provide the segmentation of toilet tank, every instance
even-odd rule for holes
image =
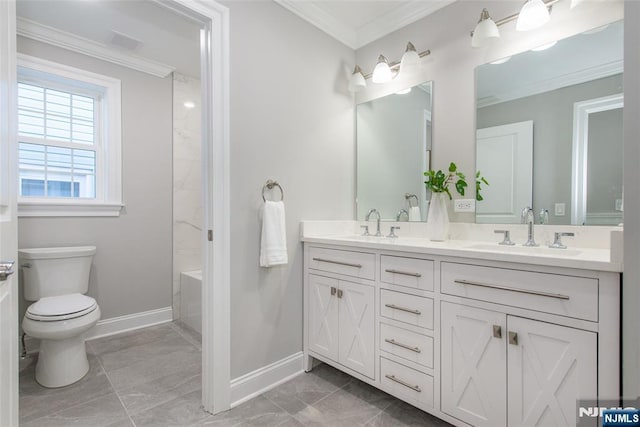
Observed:
[[[62,247],[22,249],[18,250],[20,265],[22,269],[25,299],[29,301],[35,301],[45,297],[55,296],[73,293],[86,293],[88,289],[89,274],[93,257],[96,251],[96,246],[84,246],[80,247]]]

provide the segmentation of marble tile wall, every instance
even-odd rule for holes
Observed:
[[[180,319],[180,273],[185,271],[200,270],[202,266],[201,253],[202,213],[201,170],[200,80],[174,72],[173,83],[173,106],[174,110],[173,123],[173,315],[174,319]]]

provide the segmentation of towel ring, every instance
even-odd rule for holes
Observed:
[[[281,197],[280,201],[284,200],[284,193],[282,188],[278,182],[276,181],[271,180],[267,180],[265,184],[262,189],[262,195],[263,201],[267,202],[266,201],[265,194],[265,190],[267,189],[271,190],[275,187],[278,187],[281,193]]]
[[[410,207],[414,207],[413,206],[411,203],[411,199],[414,198],[415,198],[416,202],[416,207],[419,206],[419,200],[417,196],[415,194],[405,193],[405,198],[408,202]]]

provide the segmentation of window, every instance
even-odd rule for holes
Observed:
[[[118,216],[121,207],[120,120],[120,84],[119,80],[31,57],[19,55],[18,80],[18,122],[19,216]]]

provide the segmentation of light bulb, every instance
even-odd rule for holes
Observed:
[[[410,69],[418,65],[420,60],[420,57],[416,50],[414,45],[410,42],[407,42],[406,50],[401,59],[400,70]]]
[[[520,11],[516,25],[516,31],[529,31],[540,27],[547,23],[550,19],[549,12],[547,7],[542,0],[527,0]]]
[[[351,92],[358,92],[366,88],[366,82],[361,69],[357,64],[349,80],[348,90]]]
[[[483,9],[480,16],[480,19],[474,30],[471,43],[472,43],[472,47],[483,47],[486,43],[492,39],[499,38],[500,36],[498,28],[494,21],[491,18],[487,10],[488,9]]]
[[[385,83],[391,81],[393,76],[388,63],[387,59],[382,55],[380,55],[376,66],[374,69],[372,77],[372,82],[377,83]]]

